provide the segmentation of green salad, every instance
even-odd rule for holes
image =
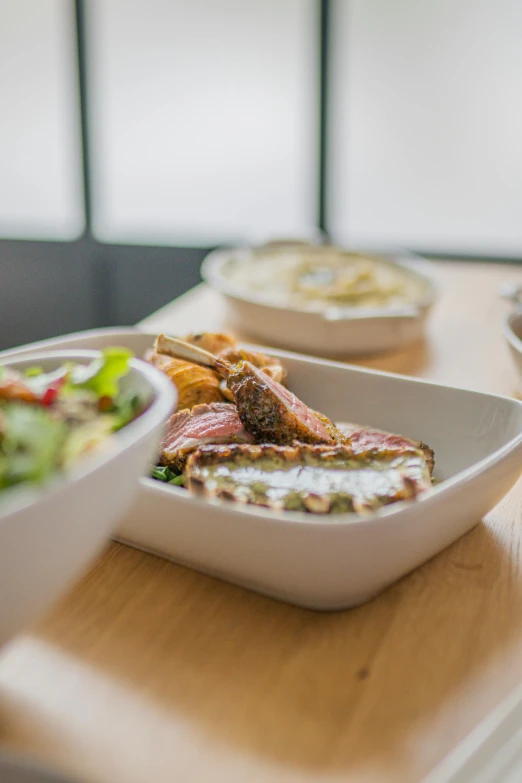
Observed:
[[[169,467],[157,465],[152,468],[151,477],[159,481],[177,486],[184,486],[184,475],[173,472]]]
[[[134,355],[125,348],[111,347],[102,351],[100,357],[87,364],[67,362],[54,371],[44,372],[40,367],[32,367],[24,372],[0,365],[0,491],[24,482],[41,483],[53,475],[70,467],[79,457],[103,446],[113,433],[132,421],[143,411],[146,403],[135,394],[120,390],[120,381],[129,371],[129,361]]]

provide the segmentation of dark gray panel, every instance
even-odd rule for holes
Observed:
[[[70,332],[102,326],[133,324],[189,289],[200,281],[200,263],[208,251],[200,248],[165,248],[134,246],[100,245],[88,237],[71,243],[55,242],[0,240],[0,350],[36,340]]]
[[[0,240],[0,349],[6,348],[49,337],[94,326],[99,319],[96,307],[94,264],[92,245],[80,241],[72,243],[36,242]]]
[[[112,321],[120,325],[133,324],[169,302],[200,282],[200,264],[208,250],[197,248],[168,248],[125,246],[103,246],[101,262],[107,266],[111,293],[110,317]]]

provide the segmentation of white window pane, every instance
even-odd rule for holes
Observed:
[[[95,234],[109,240],[201,243],[235,239],[254,234],[288,234],[306,230],[314,223],[317,156],[317,47],[317,3],[313,0],[97,0],[88,2],[92,112],[96,119],[93,138]]]
[[[333,33],[335,47],[332,102],[334,112],[330,152],[332,183],[330,194],[332,233],[339,238],[377,245],[388,243],[463,252],[519,253],[522,249],[522,3],[518,0],[367,0],[335,0]]]
[[[82,232],[84,223],[81,183],[81,164],[78,116],[77,77],[73,20],[73,4],[68,0],[17,0],[0,4],[0,237],[71,238]]]

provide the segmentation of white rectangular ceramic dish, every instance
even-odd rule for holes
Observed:
[[[522,465],[522,403],[512,399],[463,390],[278,351],[268,351],[281,358],[288,370],[289,387],[308,404],[335,420],[362,423],[424,441],[436,452],[436,477],[445,481],[416,502],[395,504],[371,516],[337,515],[327,518],[293,512],[278,512],[195,498],[185,490],[143,477],[138,499],[118,530],[119,539],[220,578],[291,603],[319,610],[336,610],[363,603],[455,541],[474,526],[505,494],[519,477]],[[125,345],[141,355],[155,337],[130,329],[98,331],[60,338],[59,347],[101,347],[108,344]],[[35,350],[34,344],[22,350]]]

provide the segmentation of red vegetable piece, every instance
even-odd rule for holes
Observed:
[[[49,407],[55,402],[60,390],[63,385],[65,381],[65,375],[64,377],[57,379],[54,383],[50,385],[42,395],[40,399],[41,404],[47,407]]]
[[[49,386],[40,399],[43,405],[48,407],[52,405],[57,397],[58,391],[55,386]]]
[[[112,397],[105,395],[99,398],[98,403],[98,408],[100,412],[105,412],[110,411],[114,407],[114,403]]]

